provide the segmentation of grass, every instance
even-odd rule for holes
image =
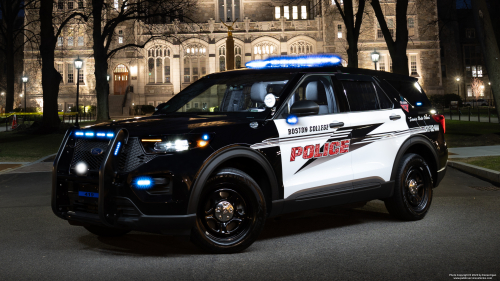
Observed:
[[[57,133],[44,135],[13,132],[0,132],[0,162],[31,162],[39,159],[43,157],[57,152],[64,136],[64,134]]]
[[[464,147],[475,146],[496,145],[500,145],[500,124],[496,123],[491,123],[467,121],[446,120],[446,132],[445,137],[448,147]]]
[[[486,168],[497,171],[500,171],[500,156],[484,156],[486,157],[482,157],[460,158],[455,158],[450,160],[469,164],[481,167]]]

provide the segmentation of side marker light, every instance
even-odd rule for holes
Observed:
[[[115,150],[114,153],[115,156],[118,155],[121,145],[121,142],[118,142]]]

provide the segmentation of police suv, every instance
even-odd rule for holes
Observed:
[[[52,209],[57,216],[100,236],[119,236],[133,230],[172,235],[190,235],[192,242],[207,251],[214,253],[229,253],[241,251],[253,243],[262,231],[266,218],[297,211],[378,199],[383,200],[390,214],[403,220],[420,220],[429,211],[433,192],[445,175],[448,154],[445,139],[445,119],[433,110],[427,97],[415,78],[383,72],[345,68],[340,65],[340,59],[332,54],[303,57],[279,57],[247,63],[247,69],[210,74],[193,83],[159,108],[152,116],[70,129],[65,136],[54,163],[52,194]]]

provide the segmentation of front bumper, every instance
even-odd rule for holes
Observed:
[[[96,225],[172,235],[187,235],[196,222],[196,214],[177,213],[173,214],[154,215],[142,212],[132,200],[120,194],[119,157],[114,154],[119,143],[125,145],[128,140],[128,132],[123,129],[114,131],[115,137],[110,140],[102,161],[98,167],[98,177],[96,171],[93,177],[79,177],[70,172],[71,163],[75,148],[74,142],[76,138],[73,129],[67,132],[54,162],[52,174],[52,209],[55,215],[66,220],[73,225]],[[79,191],[83,190],[98,193],[98,198],[91,198],[79,197]]]

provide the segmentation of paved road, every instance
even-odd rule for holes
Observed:
[[[243,253],[220,256],[205,254],[186,241],[171,237],[135,232],[120,238],[99,238],[90,234],[84,228],[71,226],[53,215],[50,208],[50,173],[41,173],[0,175],[0,280],[186,280],[454,280],[448,274],[498,274],[492,280],[500,280],[500,191],[480,191],[470,187],[492,187],[489,183],[477,179],[450,168],[441,186],[436,190],[432,208],[424,220],[416,222],[402,222],[390,218],[381,201],[374,201],[359,209],[330,208],[299,213],[269,220],[259,240]]]

